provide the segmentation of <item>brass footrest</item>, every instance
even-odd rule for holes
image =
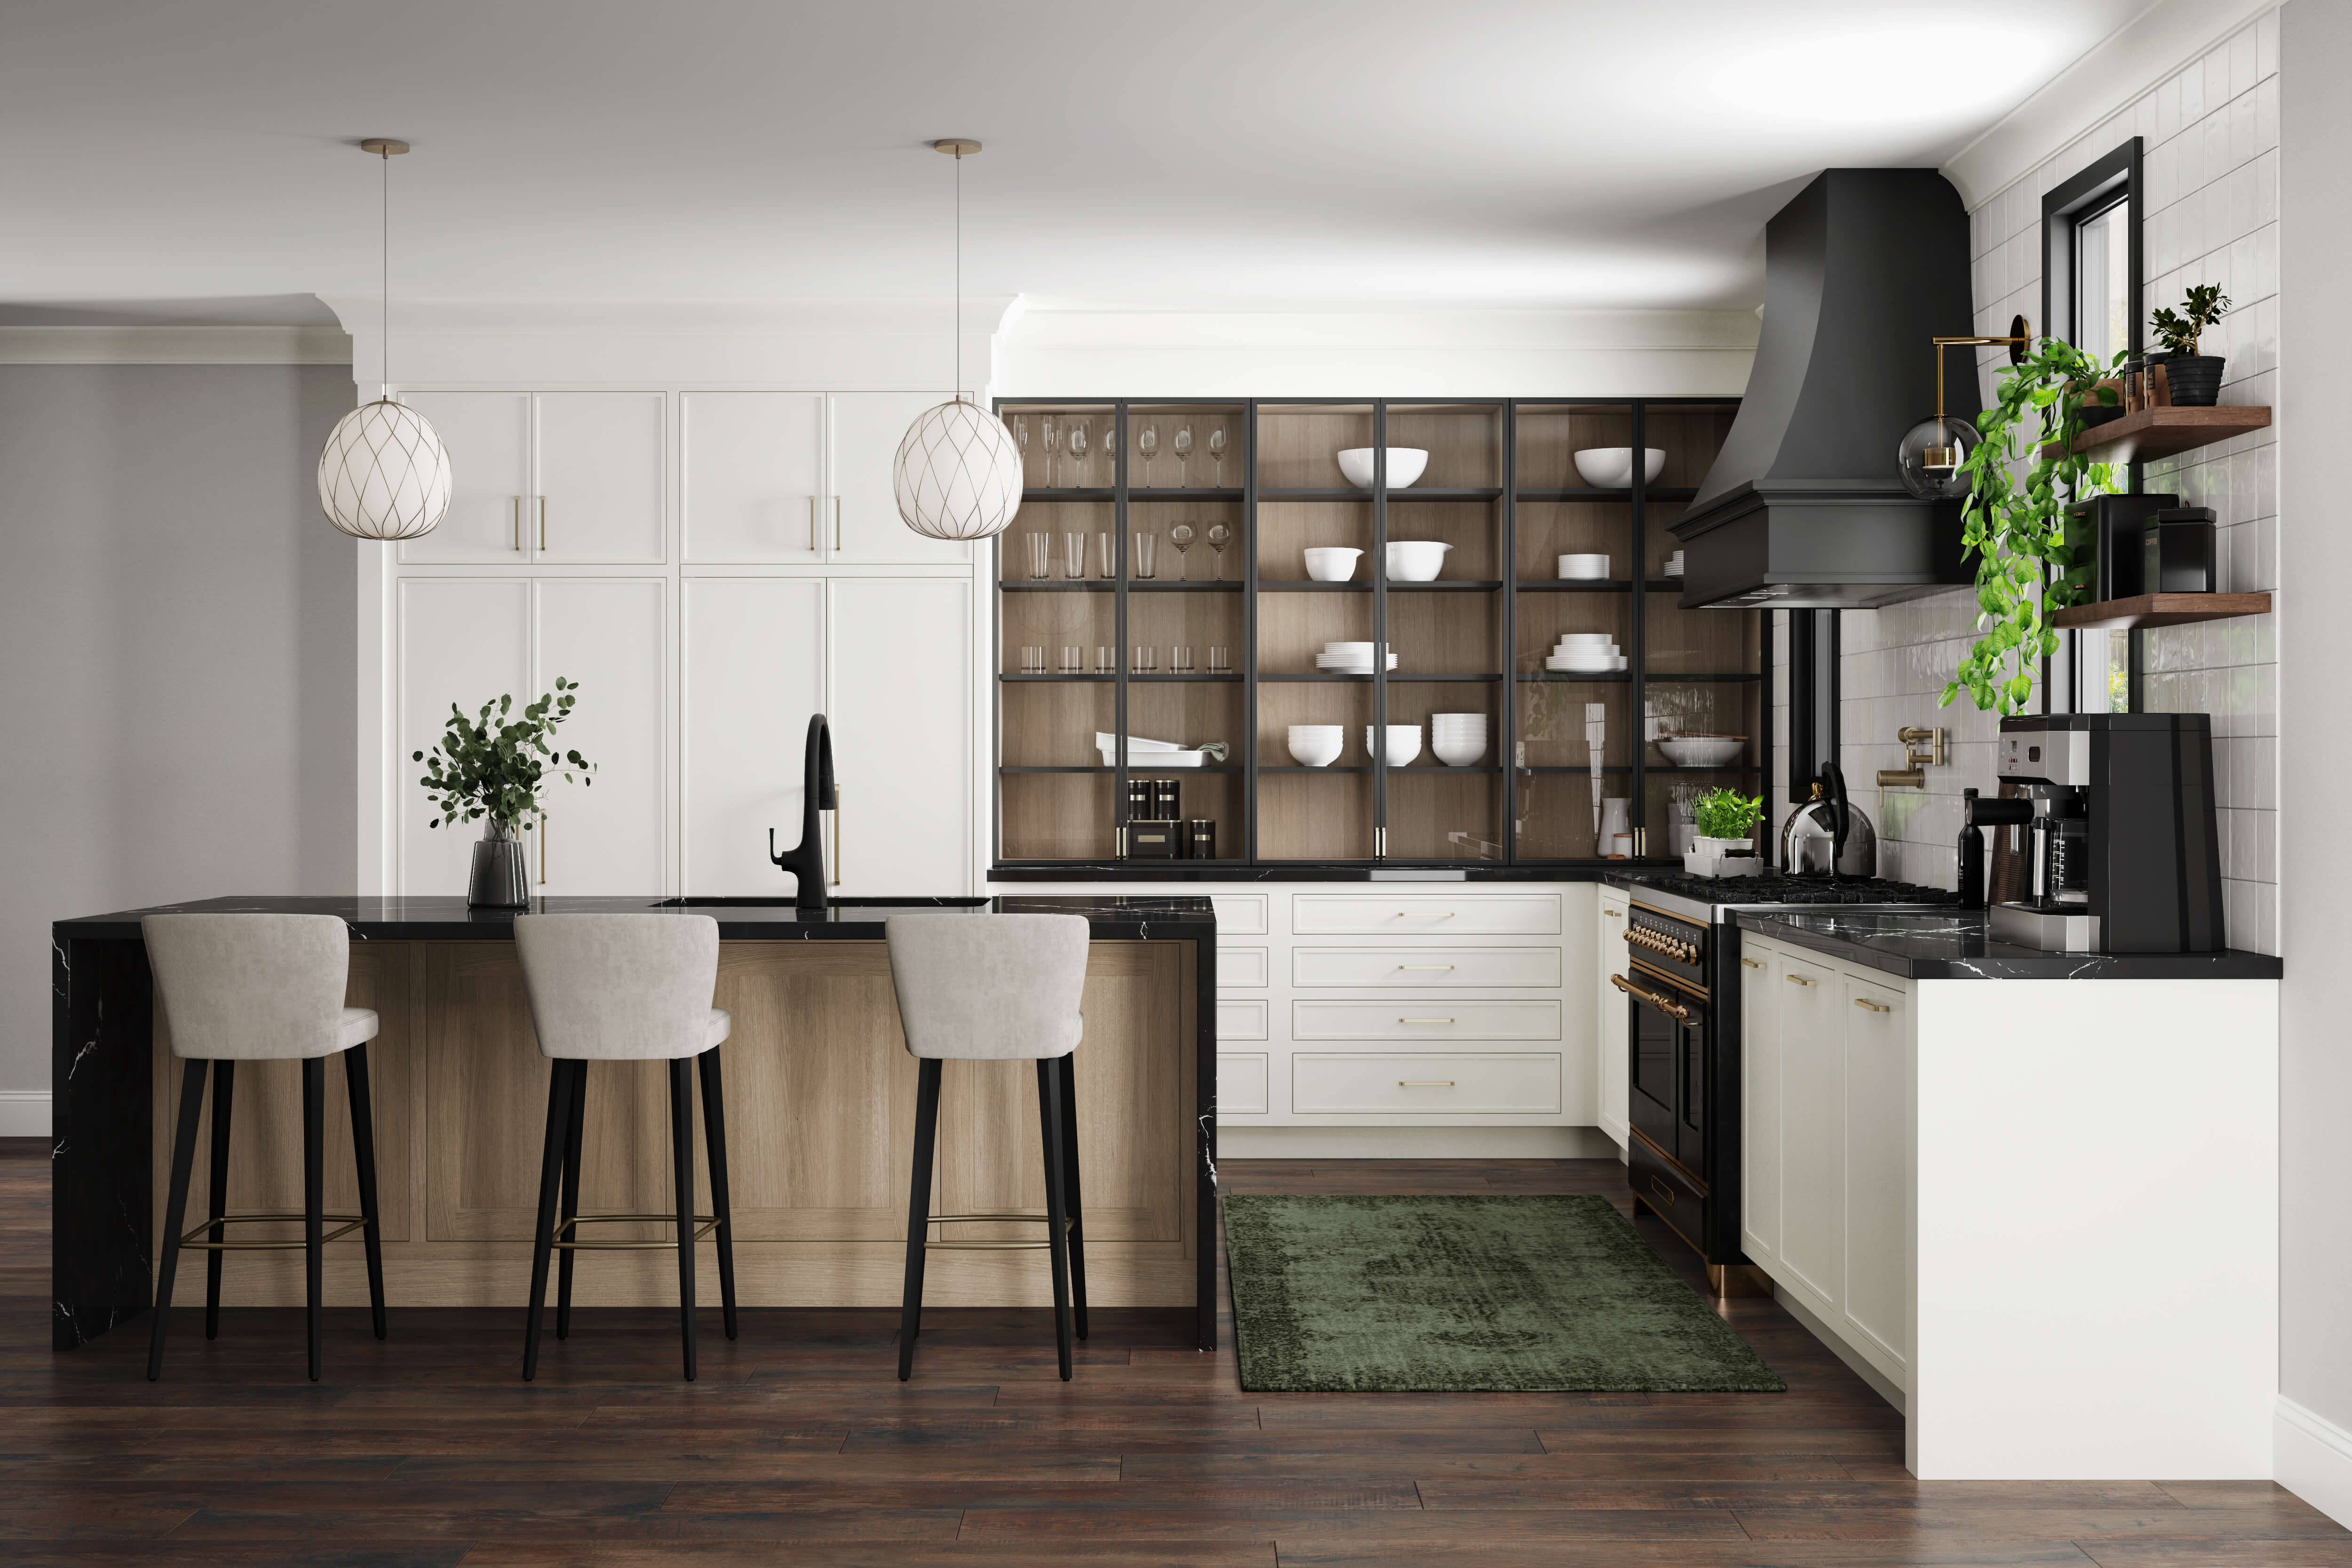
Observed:
[[[216,1225],[237,1223],[283,1221],[299,1223],[307,1221],[308,1216],[301,1212],[286,1213],[232,1213],[204,1220],[187,1231],[177,1243],[181,1248],[214,1250],[232,1250],[302,1249],[308,1245],[303,1239],[243,1241],[195,1239]],[[321,1222],[340,1222],[340,1228],[321,1235],[321,1243],[339,1239],[365,1226],[365,1216],[344,1214],[323,1214]]]
[[[963,1249],[984,1250],[1019,1249],[1050,1249],[1051,1239],[1029,1241],[1009,1240],[933,1240],[927,1238],[924,1243],[926,1249]],[[934,1215],[927,1217],[926,1225],[967,1222],[1001,1222],[1050,1224],[1049,1216],[1020,1213]],[[1065,1216],[1063,1224],[1066,1233],[1075,1226],[1075,1217]]]
[[[647,1222],[677,1225],[678,1218],[675,1213],[617,1213],[614,1214],[580,1215],[557,1222],[552,1247],[563,1249],[671,1249],[679,1244],[675,1239],[628,1241],[593,1241],[561,1239],[565,1231],[583,1223]],[[713,1215],[695,1215],[690,1218],[698,1224],[688,1241],[697,1242],[712,1235],[719,1222]]]

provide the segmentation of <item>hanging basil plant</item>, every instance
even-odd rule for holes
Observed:
[[[2115,465],[2093,462],[2073,450],[2085,404],[2111,405],[2120,401],[2115,388],[2099,384],[2125,362],[2120,352],[2106,365],[2062,340],[2042,339],[2023,361],[2001,371],[1995,406],[1980,414],[1981,440],[1961,463],[1972,484],[1964,507],[1964,545],[1977,558],[1978,637],[1939,700],[1948,706],[1965,690],[1977,708],[2007,716],[2021,711],[2033,688],[2036,662],[2055,653],[2060,640],[2048,617],[2085,596],[2085,574],[2078,570],[2067,528],[2067,508],[2076,501],[2119,488]]]

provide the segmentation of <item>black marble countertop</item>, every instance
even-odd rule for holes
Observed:
[[[1918,913],[1742,910],[1732,916],[1738,928],[1908,978],[2059,979],[2276,979],[2283,967],[2278,957],[2233,950],[2210,953],[2142,954],[2053,953],[1993,940],[1990,933],[1990,915],[1982,910]]]
[[[999,864],[991,868],[986,880],[999,884],[1030,882],[1257,883],[1591,883],[1624,873],[1630,863],[1624,861],[1511,864],[1477,861],[1405,865],[1308,862],[1250,864],[1230,862],[1195,862],[1180,859],[1134,859]],[[1649,862],[1651,871],[1678,870],[1680,862]]]
[[[1214,940],[1213,905],[1206,896],[1122,896],[1106,895],[972,898],[841,899],[826,911],[802,911],[783,900],[712,898],[682,903],[654,897],[554,897],[533,900],[526,910],[469,908],[462,897],[281,896],[224,897],[58,921],[52,928],[56,940],[139,938],[142,915],[171,912],[325,914],[345,920],[358,940],[511,940],[513,917],[520,913],[668,913],[709,915],[718,920],[721,940],[881,940],[888,915],[919,910],[1076,915],[1088,919],[1094,940]]]

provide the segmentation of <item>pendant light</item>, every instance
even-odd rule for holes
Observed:
[[[1897,445],[1897,474],[1907,491],[1924,500],[1945,500],[1964,497],[1973,489],[1973,478],[1964,466],[1970,454],[1982,443],[1981,433],[1968,421],[1945,414],[1945,353],[1952,346],[2008,346],[2011,364],[2021,362],[2032,340],[2030,323],[2021,315],[2013,318],[2009,337],[1937,337],[1931,339],[1936,356],[1936,416],[1914,426]]]
[[[379,399],[357,408],[339,421],[327,441],[319,464],[318,485],[321,506],[335,528],[358,539],[381,541],[414,538],[430,532],[445,516],[451,497],[452,474],[448,454],[432,425],[423,415],[391,397],[389,369],[389,160],[410,150],[404,141],[373,138],[361,142],[362,150],[380,155],[383,164],[382,384]]]
[[[961,160],[982,150],[979,142],[966,138],[934,141],[933,150],[956,157],[956,396],[919,414],[902,440],[894,461],[894,491],[901,517],[916,534],[944,540],[971,540],[993,537],[1006,530],[1020,508],[1023,480],[1021,452],[1001,420],[962,397],[961,365]]]

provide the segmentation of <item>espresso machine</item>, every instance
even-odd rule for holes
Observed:
[[[2011,794],[1969,803],[1973,826],[2006,826],[2029,871],[2021,896],[1991,905],[1990,932],[1996,940],[2042,950],[2127,953],[2220,951],[2225,945],[2209,716],[2202,714],[2113,713],[2018,716],[2001,720],[1995,770]]]

